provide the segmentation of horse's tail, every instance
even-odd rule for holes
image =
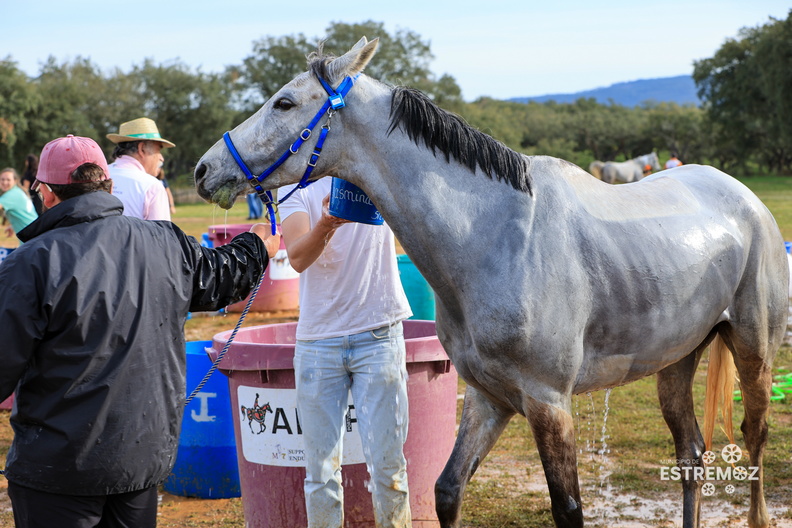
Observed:
[[[720,336],[716,335],[711,344],[706,387],[704,425],[704,438],[706,450],[711,450],[715,424],[717,416],[719,403],[721,407],[721,412],[724,422],[724,431],[731,443],[735,443],[732,422],[733,394],[736,369],[731,352]]]

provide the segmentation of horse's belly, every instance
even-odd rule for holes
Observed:
[[[633,355],[616,354],[599,357],[596,362],[584,366],[584,375],[578,377],[572,393],[578,394],[620,386],[654,374],[666,366],[674,363],[684,357],[688,353],[681,353],[677,355],[668,355],[649,361],[640,361]]]
[[[609,341],[598,341],[596,346],[588,346],[585,351],[583,362],[575,383],[574,394],[610,388],[628,383],[656,373],[667,366],[675,363],[693,352],[707,337],[715,325],[726,317],[725,311],[719,318],[710,318],[698,325],[687,325],[680,323],[659,328],[644,327],[644,331],[630,336],[620,335],[613,335]],[[689,322],[694,319],[690,318],[679,320]]]

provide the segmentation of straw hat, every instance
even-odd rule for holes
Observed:
[[[156,141],[162,143],[164,148],[176,147],[173,143],[162,138],[154,121],[148,118],[140,118],[120,124],[119,134],[107,134],[107,138],[112,142],[117,144],[122,142],[135,141]]]

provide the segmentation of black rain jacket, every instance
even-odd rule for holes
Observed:
[[[93,192],[58,203],[17,235],[25,242],[0,265],[0,402],[17,389],[11,421],[15,436],[7,457],[6,478],[16,484],[47,492],[72,495],[102,495],[140,490],[160,483],[169,475],[175,460],[184,405],[186,368],[184,326],[188,311],[211,311],[243,299],[256,284],[269,261],[264,243],[253,233],[240,234],[230,243],[216,249],[205,248],[170,222],[141,220],[122,216],[123,205],[116,197],[104,192]]]

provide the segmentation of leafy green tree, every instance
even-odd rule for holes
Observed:
[[[647,134],[653,139],[653,143],[662,149],[677,153],[681,160],[686,163],[701,163],[710,157],[711,146],[704,130],[704,112],[699,108],[692,105],[680,106],[674,103],[661,103],[647,106],[646,110],[648,114],[648,127]]]
[[[27,154],[28,144],[20,143],[20,137],[25,135],[30,126],[29,117],[40,105],[41,101],[30,84],[26,75],[18,68],[16,63],[9,57],[0,61],[0,167],[12,166],[21,169],[19,161]]]
[[[792,67],[792,9],[787,19],[772,22],[761,28],[752,58],[756,62],[760,75],[760,83],[764,102],[763,106],[764,112],[763,117],[767,122],[767,133],[762,154],[763,160],[771,170],[788,170],[792,167]]]
[[[278,37],[268,36],[254,42],[253,54],[245,58],[241,67],[230,68],[228,73],[237,82],[238,105],[249,113],[273,95],[281,87],[306,69],[306,57],[317,49],[319,43],[323,42],[323,51],[338,57],[348,50],[363,36],[380,39],[380,46],[374,60],[367,66],[366,74],[388,84],[414,87],[425,92],[439,104],[458,105],[462,102],[461,90],[452,76],[445,74],[438,79],[430,70],[429,65],[434,58],[431,52],[429,43],[422,40],[419,35],[409,30],[399,29],[392,35],[385,31],[383,23],[368,21],[357,24],[335,22],[330,24],[324,37],[308,38],[302,34]]]
[[[232,66],[228,71],[229,78],[234,81],[237,103],[242,112],[251,113],[273,95],[284,85],[306,69],[307,56],[316,49],[317,42],[312,43],[302,34],[278,37],[268,36],[253,42],[253,54],[243,59],[243,66]]]
[[[224,132],[230,129],[236,113],[230,106],[231,89],[225,76],[218,74],[203,74],[180,62],[157,65],[147,59],[142,65],[134,67],[129,76],[135,95],[130,101],[140,100],[141,106],[118,122],[126,121],[144,116],[155,120],[162,135],[175,143],[177,148],[165,150],[165,174],[171,176],[192,172],[195,164],[202,154],[221,137]]]
[[[42,104],[30,109],[27,115],[28,127],[20,139],[26,151],[20,155],[30,152],[38,154],[46,143],[55,138],[71,134],[89,137],[99,141],[100,132],[95,125],[94,117],[98,101],[105,97],[105,80],[99,68],[88,59],[80,57],[71,62],[58,63],[54,57],[49,57],[41,68],[39,76],[31,81],[30,86]]]
[[[714,57],[695,62],[693,75],[700,97],[705,103],[709,129],[715,136],[719,158],[723,164],[744,169],[751,160],[757,161],[772,171],[789,171],[792,166],[792,104],[788,95],[792,92],[792,75],[788,69],[792,58],[792,10],[785,21],[773,20],[763,26],[741,29],[738,39],[729,39],[716,53]]]

